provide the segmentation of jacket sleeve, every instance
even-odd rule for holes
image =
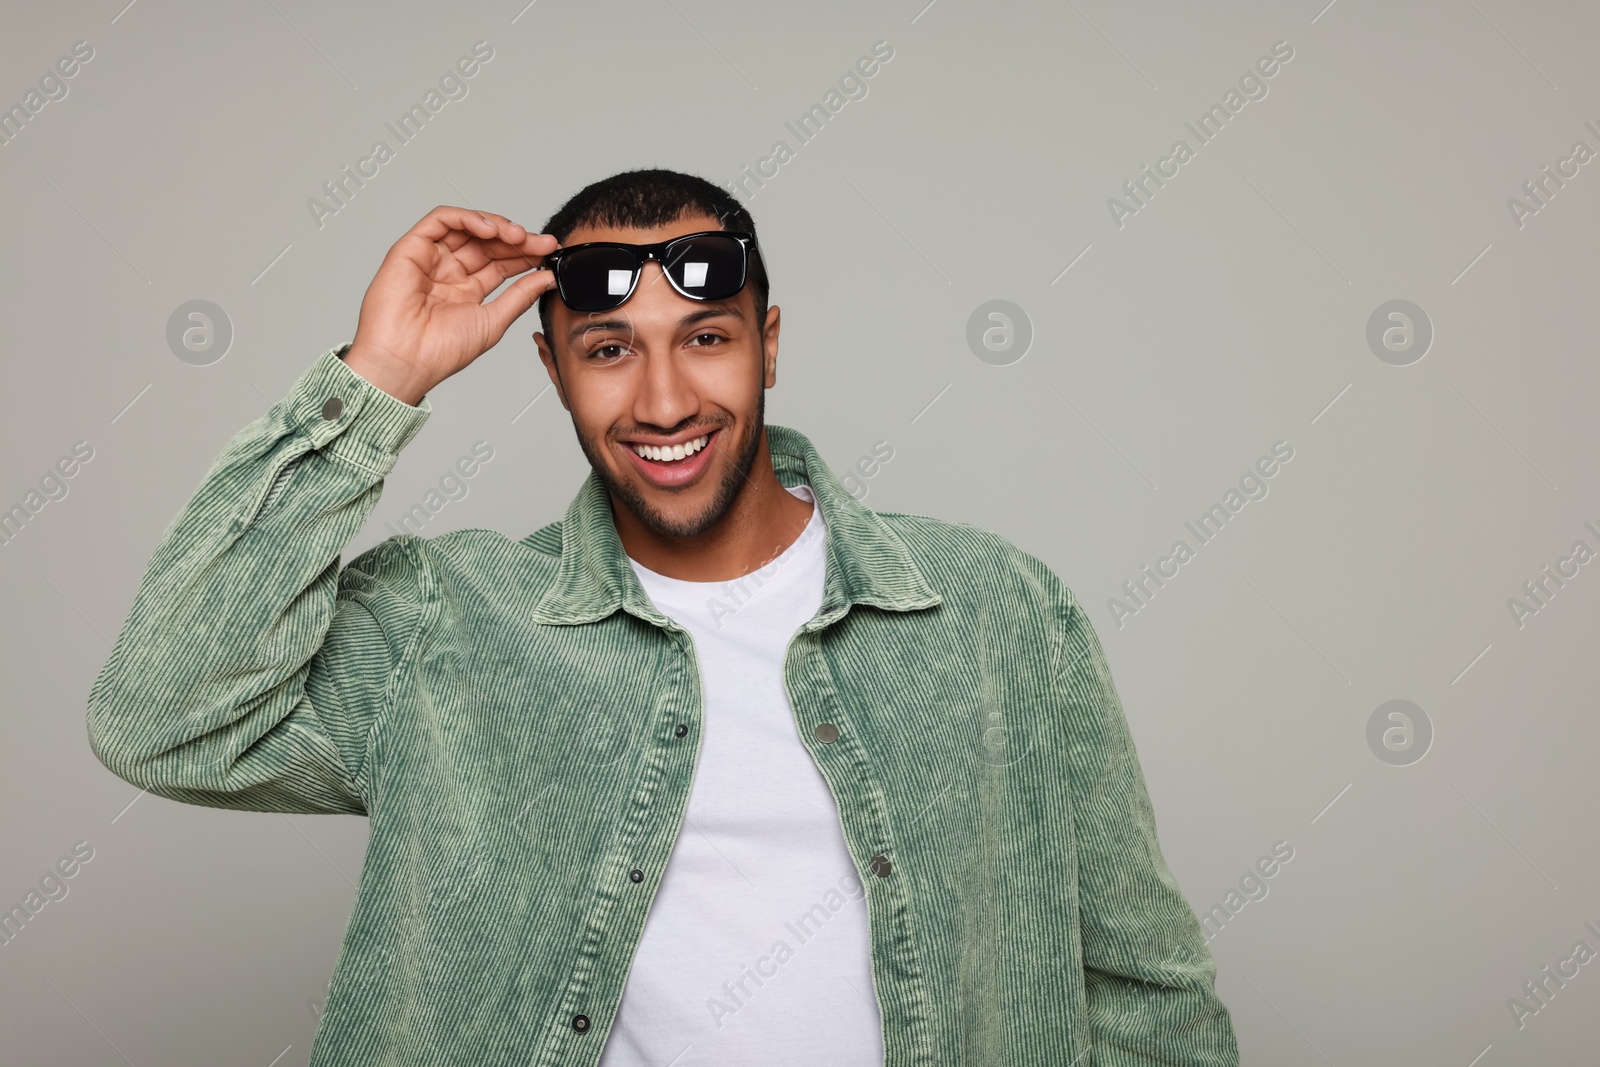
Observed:
[[[1153,811],[1130,732],[1101,645],[1092,624],[1065,586],[1057,584],[1056,621],[1058,630],[1057,697],[1067,716],[1074,835],[1078,848],[1080,924],[1087,1003],[1095,1067],[1153,1067],[1158,1064],[1191,1067],[1238,1067],[1239,1055],[1229,1011],[1214,992],[1215,965],[1194,912],[1181,893],[1161,854]]]
[[[110,656],[88,694],[89,746],[106,767],[129,783],[173,800],[221,808],[304,813],[365,813],[367,754],[421,624],[427,583],[415,536],[393,536],[340,569],[338,556],[371,512],[401,448],[417,434],[432,411],[425,397],[415,408],[374,386],[342,361],[347,345],[327,351],[302,375],[288,395],[232,438],[156,547]]]

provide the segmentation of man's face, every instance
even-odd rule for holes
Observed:
[[[642,524],[667,537],[692,537],[714,526],[734,503],[746,482],[762,441],[765,390],[776,384],[779,308],[769,307],[764,338],[755,317],[754,295],[749,284],[732,299],[705,302],[686,299],[673,289],[656,261],[647,261],[634,294],[621,307],[605,312],[573,312],[557,297],[551,302],[551,337],[534,333],[540,355],[573,421],[581,448],[602,481]],[[711,216],[692,215],[653,229],[583,226],[563,240],[564,248],[591,241],[651,244],[685,234],[725,228]],[[636,445],[661,447],[697,450],[681,459],[641,457]]]

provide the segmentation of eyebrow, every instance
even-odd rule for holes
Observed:
[[[741,309],[734,304],[717,304],[692,312],[680,319],[677,325],[679,329],[715,318],[731,317],[742,321],[745,317]],[[568,339],[569,344],[576,342],[581,335],[592,330],[611,330],[624,331],[631,328],[631,322],[626,319],[608,319],[604,320],[584,322],[574,326],[569,332]]]

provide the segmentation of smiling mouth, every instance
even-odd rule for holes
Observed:
[[[693,438],[669,445],[662,446],[630,441],[618,442],[625,448],[636,471],[648,482],[658,488],[666,490],[677,490],[698,483],[718,450],[721,430],[717,428]]]
[[[681,462],[702,450],[708,444],[712,433],[707,433],[688,441],[670,446],[661,447],[638,443],[629,443],[628,447],[643,459],[664,465]]]

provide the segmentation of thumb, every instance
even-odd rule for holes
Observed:
[[[513,322],[531,308],[544,293],[555,287],[554,272],[549,270],[533,270],[518,279],[497,297],[483,306],[488,315],[494,343],[498,343]]]

